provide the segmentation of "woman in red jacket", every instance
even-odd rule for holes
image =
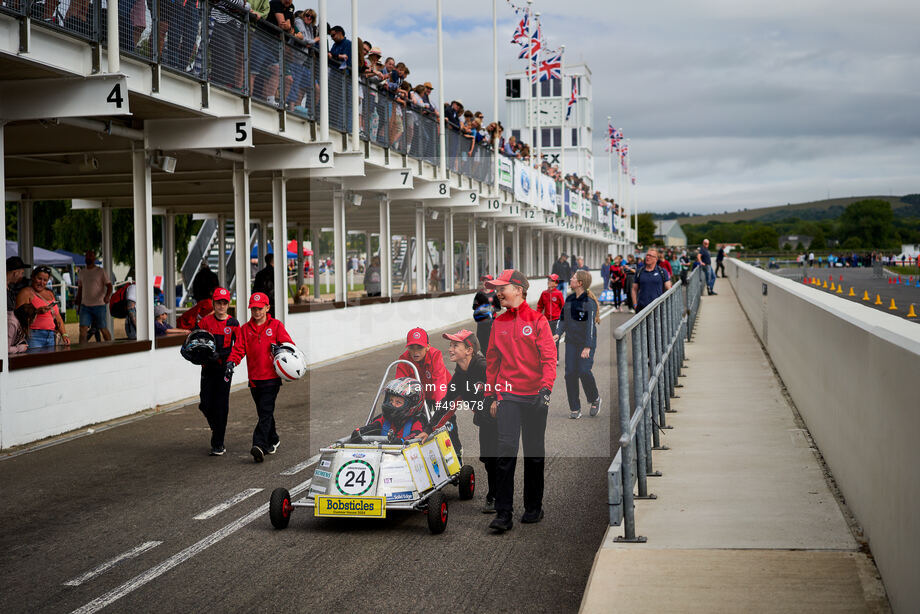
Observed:
[[[255,403],[258,419],[253,435],[253,444],[250,452],[255,462],[263,462],[265,454],[273,454],[277,451],[280,441],[276,429],[274,416],[275,402],[282,383],[281,379],[274,370],[272,346],[293,341],[281,321],[274,318],[268,313],[269,301],[267,294],[257,292],[252,295],[249,301],[251,319],[240,327],[240,331],[226,365],[225,378],[228,382],[232,377],[235,365],[240,364],[243,358],[247,359],[248,376],[251,395]]]
[[[520,271],[509,269],[486,284],[495,289],[505,311],[494,320],[487,355],[485,405],[497,420],[498,436],[495,503],[496,517],[489,526],[500,533],[512,528],[514,481],[519,439],[522,440],[524,459],[524,514],[520,517],[523,523],[539,522],[543,517],[542,503],[544,483],[545,432],[550,396],[556,376],[556,351],[552,333],[545,317],[527,304],[525,296],[530,283]]]

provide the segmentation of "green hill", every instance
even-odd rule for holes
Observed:
[[[802,203],[743,210],[728,213],[683,217],[678,218],[679,224],[701,224],[713,221],[725,223],[731,223],[739,221],[760,221],[769,222],[794,217],[805,220],[812,220],[833,219],[839,216],[847,206],[855,202],[866,199],[878,199],[890,202],[893,210],[897,216],[898,208],[911,207],[911,203],[905,202],[900,196],[861,196],[857,197],[836,198]]]

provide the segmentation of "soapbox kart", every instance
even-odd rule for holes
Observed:
[[[384,518],[390,512],[419,510],[427,514],[428,527],[432,534],[443,533],[448,522],[448,502],[442,490],[449,484],[458,485],[460,499],[472,499],[475,488],[475,475],[472,465],[462,465],[450,438],[450,422],[437,426],[423,443],[416,439],[393,443],[385,436],[347,436],[322,449],[306,496],[293,502],[287,489],[277,488],[272,492],[269,509],[271,522],[276,529],[286,529],[295,506],[313,508],[315,517]],[[370,424],[375,417],[375,411],[390,372],[399,363],[410,365],[419,381],[418,371],[412,363],[404,360],[396,360],[387,367],[365,423]],[[433,417],[425,406],[424,419],[429,425]]]

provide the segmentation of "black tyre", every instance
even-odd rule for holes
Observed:
[[[469,465],[463,465],[459,474],[459,481],[458,485],[459,493],[459,498],[462,500],[468,500],[473,498],[475,491],[475,473],[473,467]]]
[[[442,492],[438,491],[432,494],[428,500],[427,520],[429,529],[432,534],[438,534],[443,533],[446,528],[448,517],[448,504],[446,499]]]
[[[288,490],[283,488],[277,488],[271,493],[269,513],[272,525],[277,529],[283,529],[288,526],[293,508]]]

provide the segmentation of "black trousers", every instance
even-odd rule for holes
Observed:
[[[537,406],[532,403],[503,400],[499,403],[497,419],[498,453],[495,475],[496,479],[495,500],[496,510],[501,513],[513,513],[514,481],[518,450],[518,440],[522,440],[524,461],[524,511],[535,511],[541,509],[544,487],[545,441],[545,432],[547,419],[547,409]]]
[[[258,419],[253,435],[253,445],[257,446],[266,451],[279,441],[274,418],[275,402],[281,386],[280,382],[266,384],[250,388],[251,395],[255,403]]]
[[[489,408],[485,408],[482,412],[477,412],[474,421],[479,428],[480,462],[484,465],[487,479],[487,489],[486,498],[494,501],[496,493],[497,479],[498,427],[497,420],[488,415]]]
[[[629,274],[626,277],[626,303],[628,308],[638,310],[633,303],[632,296],[632,287],[635,281],[635,275]]]
[[[490,335],[492,324],[492,319],[490,318],[477,322],[477,336],[483,356],[487,356],[487,352]]]
[[[718,276],[719,274],[720,269],[722,273],[722,277],[724,278],[726,277],[725,273],[725,269],[724,265],[722,261],[717,261],[716,270],[715,275]]]
[[[225,382],[223,368],[206,368],[202,369],[201,377],[199,409],[205,417],[212,431],[211,442],[212,447],[223,447],[229,408],[229,398],[231,382]]]

